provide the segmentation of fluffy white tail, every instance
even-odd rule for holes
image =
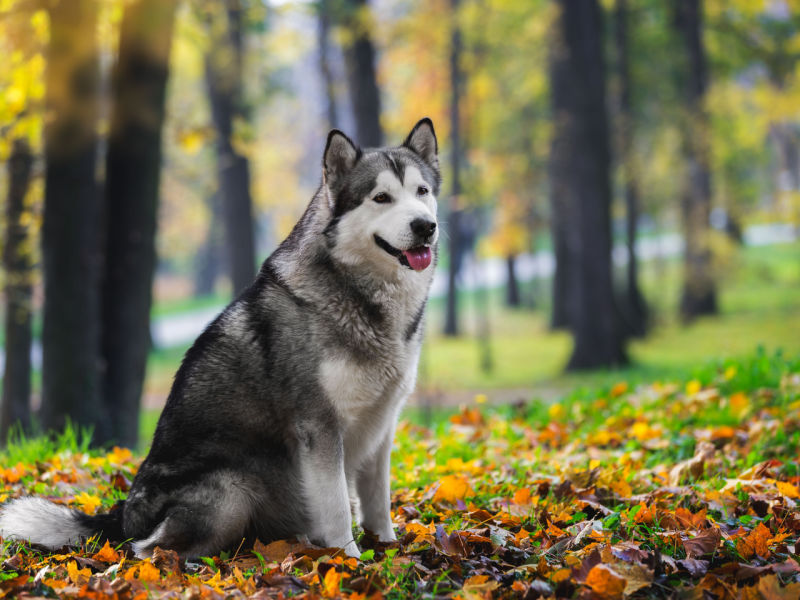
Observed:
[[[35,497],[23,497],[9,502],[0,507],[0,535],[6,540],[14,540],[25,541],[52,549],[60,548],[66,545],[79,543],[82,537],[87,537],[93,534],[93,529],[86,521],[86,515],[76,510]]]

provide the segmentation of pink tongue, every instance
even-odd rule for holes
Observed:
[[[412,269],[419,271],[423,270],[430,265],[432,258],[430,247],[420,246],[422,247],[412,248],[408,250],[404,250],[403,253]]]

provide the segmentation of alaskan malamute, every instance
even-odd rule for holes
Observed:
[[[9,502],[0,513],[1,536],[56,548],[95,534],[117,541],[131,539],[137,556],[148,556],[156,546],[172,549],[189,558],[237,547],[243,538],[269,540],[296,536],[358,556],[359,550],[353,538],[351,506],[362,526],[385,541],[396,539],[390,516],[389,460],[398,411],[414,387],[423,329],[423,317],[437,253],[437,197],[441,183],[433,123],[427,118],[418,122],[400,147],[361,150],[337,129],[329,133],[323,159],[322,184],[290,235],[264,263],[255,281],[208,326],[184,357],[156,430],[152,446],[121,509],[95,517],[32,496]]]

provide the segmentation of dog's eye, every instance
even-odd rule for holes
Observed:
[[[386,203],[390,203],[391,201],[391,197],[386,193],[380,193],[376,195],[371,199],[375,202],[381,204]]]
[[[428,188],[424,186],[419,186],[417,190],[417,195],[420,196],[424,196],[428,194],[429,192]]]

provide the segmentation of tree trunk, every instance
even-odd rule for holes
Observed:
[[[317,7],[318,13],[318,39],[319,65],[323,80],[326,100],[326,115],[328,130],[338,127],[338,113],[334,79],[331,67],[330,54],[331,0],[319,0]]]
[[[243,38],[242,26],[243,8],[240,0],[224,0],[225,10],[221,14],[215,14],[209,21],[211,40],[211,50],[206,59],[206,77],[213,121],[217,132],[217,154],[220,192],[222,201],[229,261],[234,297],[253,282],[256,273],[255,250],[255,237],[250,183],[249,160],[233,146],[234,120],[246,120],[248,115],[244,104],[242,84]]]
[[[565,195],[560,178],[560,172],[563,168],[560,164],[560,160],[563,156],[564,152],[561,147],[564,141],[554,137],[551,149],[549,165],[551,214],[551,225],[553,254],[555,261],[555,268],[552,280],[552,306],[550,327],[555,330],[569,328],[568,302],[570,297],[568,288],[570,273],[570,264],[567,243],[568,211],[568,206],[562,201]]]
[[[41,422],[46,429],[63,429],[67,419],[80,426],[94,425],[102,413],[98,386],[99,304],[98,285],[99,263],[98,241],[99,219],[99,198],[96,180],[96,168],[99,70],[96,37],[97,4],[94,0],[74,0],[49,4],[50,36],[46,64],[46,111],[50,118],[45,120],[45,184],[42,235],[44,286],[43,360]]]
[[[709,153],[710,126],[708,115],[703,106],[704,98],[708,85],[708,71],[702,36],[702,5],[700,0],[674,0],[675,17],[673,25],[684,43],[685,65],[681,77],[685,95],[684,122],[681,129],[683,135],[682,146],[686,167],[686,179],[682,196],[682,210],[685,236],[684,281],[680,307],[681,317],[688,322],[701,315],[716,314],[718,310],[710,244],[711,179]]]
[[[462,209],[460,205],[461,185],[461,165],[462,151],[460,113],[460,100],[464,87],[463,75],[460,62],[463,46],[462,35],[458,20],[458,12],[460,8],[460,0],[450,0],[452,25],[451,39],[450,68],[451,89],[450,106],[451,148],[450,154],[451,170],[451,193],[447,233],[449,240],[448,249],[449,253],[448,280],[445,321],[443,333],[447,336],[458,336],[460,331],[459,322],[457,279],[461,260],[462,247],[461,240],[462,229],[461,225]]]
[[[555,118],[555,140],[551,168],[556,203],[567,227],[563,230],[569,267],[567,274],[567,317],[574,340],[573,353],[566,368],[570,370],[604,367],[623,364],[626,360],[613,294],[611,268],[610,205],[611,198],[609,134],[606,111],[601,9],[596,0],[559,0],[561,12],[558,27],[561,45],[554,52],[551,65],[552,95]]]
[[[351,99],[356,125],[357,142],[362,146],[377,147],[383,145],[383,136],[380,120],[381,106],[379,88],[377,83],[375,63],[375,53],[367,20],[368,10],[367,0],[347,0],[347,9],[346,26],[353,41],[344,47],[344,56]]]
[[[176,2],[168,0],[138,0],[126,5],[122,20],[118,60],[113,72],[111,126],[107,150],[105,201],[106,243],[105,268],[102,289],[102,354],[105,366],[103,396],[111,427],[99,439],[131,447],[137,445],[139,413],[147,357],[151,342],[149,324],[156,256],[155,239],[161,163],[161,135],[165,112],[166,87]]]
[[[30,427],[31,363],[32,329],[32,288],[33,264],[30,221],[31,206],[26,206],[25,199],[30,183],[33,158],[27,141],[15,140],[9,162],[9,184],[6,211],[6,243],[3,255],[3,263],[6,279],[5,342],[5,364],[3,380],[2,405],[0,412],[0,445],[5,444],[10,428],[18,423],[25,431]]]
[[[222,208],[219,193],[211,193],[206,200],[210,215],[209,227],[206,239],[197,256],[194,295],[199,296],[211,295],[215,292],[217,278],[224,272],[223,263],[225,259],[225,237],[222,225]]]
[[[628,261],[626,269],[626,288],[625,315],[626,325],[631,334],[638,337],[645,336],[647,323],[647,306],[638,284],[638,259],[636,253],[636,245],[639,211],[639,187],[636,160],[633,151],[633,120],[631,96],[631,80],[629,60],[628,33],[629,10],[627,0],[617,0],[614,14],[619,84],[619,153],[623,175],[623,183],[626,213],[626,245],[628,252]]]
[[[516,272],[516,255],[510,253],[506,258],[507,280],[507,287],[506,302],[509,307],[519,307],[521,303],[518,278]]]

